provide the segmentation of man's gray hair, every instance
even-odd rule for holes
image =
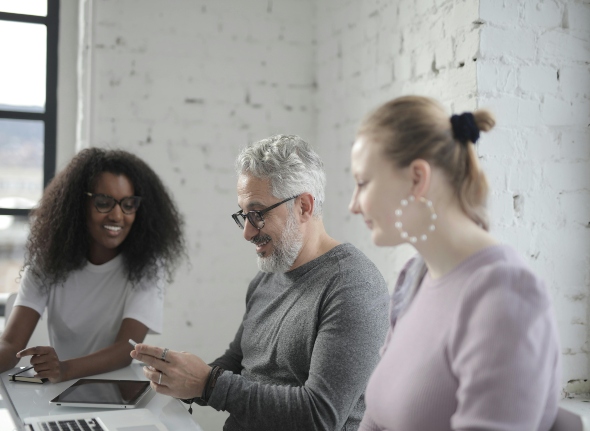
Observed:
[[[238,176],[244,174],[251,175],[257,178],[269,180],[273,196],[279,199],[285,199],[306,192],[310,193],[315,200],[313,217],[322,217],[326,180],[323,162],[308,144],[296,135],[276,135],[250,144],[243,149],[236,159],[235,167]],[[291,200],[288,204],[292,207],[293,203]]]

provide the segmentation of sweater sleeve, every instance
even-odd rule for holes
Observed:
[[[529,430],[538,429],[544,415],[556,415],[556,411],[546,412],[547,405],[557,406],[558,391],[552,389],[552,377],[559,365],[559,350],[555,324],[549,299],[542,282],[526,269],[504,264],[476,272],[472,277],[473,283],[466,292],[459,308],[449,344],[449,362],[459,382],[457,393],[458,407],[451,419],[452,430]],[[556,400],[548,400],[548,395]]]
[[[243,325],[240,325],[235,337],[224,354],[208,365],[213,366],[218,366],[235,374],[240,374],[242,369],[243,369],[242,362],[243,357],[241,347],[241,341],[243,330]]]
[[[267,430],[340,430],[363,393],[369,377],[378,360],[378,352],[387,331],[387,318],[388,296],[384,285],[382,290],[371,288],[366,283],[342,285],[326,299],[322,309],[312,355],[308,377],[303,386],[285,386],[252,382],[239,375],[226,372],[219,378],[208,404],[218,410],[227,410],[240,427],[248,429]]]

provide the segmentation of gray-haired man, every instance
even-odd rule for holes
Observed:
[[[246,312],[235,337],[225,354],[208,366],[193,355],[167,351],[167,364],[145,374],[152,380],[157,391],[181,398],[198,397],[193,401],[230,413],[223,430],[357,430],[365,408],[363,393],[369,377],[378,360],[378,351],[384,340],[387,328],[388,293],[383,278],[371,261],[352,245],[339,243],[326,233],[321,216],[324,199],[325,177],[323,164],[316,153],[300,137],[279,135],[251,144],[242,151],[236,160],[238,205],[241,210],[231,215],[246,239],[255,245],[260,272],[250,283],[246,297]],[[140,345],[138,359],[161,356],[163,349]]]

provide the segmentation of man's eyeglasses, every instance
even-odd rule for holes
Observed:
[[[93,198],[93,202],[96,209],[99,213],[109,213],[118,203],[123,213],[128,215],[133,214],[138,210],[141,202],[141,197],[135,196],[126,197],[120,200],[117,200],[111,196],[103,194],[96,194],[88,192],[85,192],[86,195]]]
[[[233,214],[232,213],[232,217],[240,229],[244,229],[246,218],[252,226],[260,230],[264,227],[265,223],[263,215],[269,211],[293,199],[295,199],[300,196],[298,195],[291,197],[286,199],[260,211],[250,211],[244,214],[243,209]]]

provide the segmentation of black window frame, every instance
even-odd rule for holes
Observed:
[[[59,0],[47,0],[47,16],[39,16],[4,12],[0,12],[0,20],[23,23],[44,24],[47,28],[46,51],[46,99],[44,112],[26,112],[0,109],[0,119],[33,120],[43,121],[44,125],[44,151],[43,174],[43,189],[49,183],[55,174],[56,166],[57,115],[57,92],[58,70],[59,4]],[[0,208],[0,215],[23,216],[28,216],[30,209]]]

